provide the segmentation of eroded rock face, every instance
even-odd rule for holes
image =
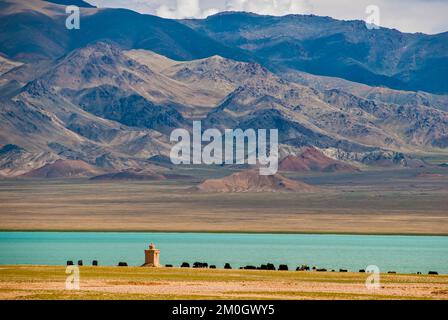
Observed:
[[[338,161],[328,157],[314,147],[308,147],[298,156],[290,155],[285,158],[280,162],[279,166],[279,170],[284,171],[307,172],[313,171],[318,172],[354,172],[359,171],[359,168],[341,161]]]
[[[39,168],[58,159],[58,156],[52,153],[48,152],[38,152],[36,153],[30,152],[16,145],[10,144],[3,146],[0,150],[0,176],[9,177],[16,177],[35,169]]]
[[[203,192],[227,193],[230,192],[251,192],[255,193],[262,192],[315,192],[319,190],[318,188],[299,181],[288,179],[279,174],[268,176],[259,175],[258,169],[252,169],[250,170],[242,171],[220,179],[208,179],[201,183],[197,188],[198,191]]]
[[[323,151],[325,155],[344,161],[356,162],[366,166],[387,167],[420,168],[424,167],[429,166],[425,161],[406,155],[400,152],[391,151],[385,150],[377,150],[366,152],[348,152],[334,148],[330,148]]]

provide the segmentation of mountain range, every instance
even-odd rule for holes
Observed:
[[[301,16],[270,17],[244,13],[223,13],[200,20],[171,20],[120,9],[98,9],[77,0],[81,8],[81,29],[68,31],[65,27],[65,5],[73,1],[22,1],[1,0],[0,9],[0,175],[11,177],[23,175],[59,160],[81,161],[88,172],[130,172],[136,170],[161,168],[150,158],[170,155],[169,133],[176,128],[190,129],[193,120],[202,120],[203,128],[278,128],[281,157],[298,156],[310,147],[335,162],[327,170],[356,170],[357,166],[384,164],[407,166],[424,164],[410,154],[439,154],[448,152],[448,124],[447,35],[404,34],[390,29],[369,30],[360,21],[339,21],[327,17]]]
[[[418,90],[436,93],[447,93],[448,85],[446,78],[448,71],[448,32],[435,35],[401,33],[397,30],[382,28],[374,31],[367,28],[365,21],[341,21],[328,17],[321,17],[310,15],[291,15],[280,17],[266,16],[244,13],[221,13],[205,19],[184,21],[187,25],[198,31],[222,42],[233,48],[238,48],[250,52],[263,64],[278,72],[293,70],[303,71],[318,75],[337,77],[374,86],[386,86],[397,89],[408,90]]]

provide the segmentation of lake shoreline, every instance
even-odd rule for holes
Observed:
[[[238,234],[283,235],[349,235],[360,236],[364,235],[369,236],[405,236],[440,237],[448,237],[448,233],[411,233],[377,232],[355,232],[349,231],[345,232],[339,231],[274,231],[228,230],[179,230],[165,229],[163,230],[159,229],[155,230],[147,229],[149,230],[117,229],[0,229],[0,232],[28,232],[32,233],[36,232],[69,233],[74,233],[78,232],[87,233],[160,233],[183,234],[191,233],[194,234]]]
[[[143,254],[151,242],[161,250],[161,263],[177,266],[187,262],[192,266],[195,261],[222,267],[228,262],[232,267],[261,266],[270,263],[276,266],[285,265],[295,269],[299,266],[305,265],[318,269],[359,271],[373,265],[385,272],[393,271],[407,274],[434,271],[448,274],[448,237],[444,236],[324,234],[308,233],[309,234],[234,233],[154,232],[43,232],[12,231],[0,233],[0,264],[63,265],[68,261],[75,263],[81,259],[86,265],[95,260],[101,265],[115,266],[121,262],[136,266],[142,265]]]
[[[75,263],[74,267],[93,269],[111,269],[109,268],[120,270],[135,269],[162,270],[187,271],[202,272],[200,271],[211,272],[229,272],[233,271],[244,272],[284,273],[298,273],[319,274],[324,275],[328,274],[335,275],[365,275],[367,276],[372,273],[349,270],[345,271],[326,269],[326,271],[316,270],[297,270],[293,269],[285,270],[246,269],[237,267],[230,269],[226,269],[222,267],[212,268],[197,268],[192,266],[188,267],[175,266],[169,267],[162,265],[158,267],[149,267],[141,265],[130,265],[126,266],[110,265],[101,265],[95,266],[89,265],[77,266]],[[16,268],[64,268],[69,267],[65,264],[56,265],[44,264],[26,264],[22,263],[20,264],[0,264],[0,270],[4,270]],[[395,272],[380,272],[379,275],[384,276],[412,276],[424,278],[427,277],[433,278],[438,276],[443,277],[447,277],[448,273],[431,274],[425,273],[416,274],[418,273]]]

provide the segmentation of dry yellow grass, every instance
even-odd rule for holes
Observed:
[[[373,291],[365,287],[366,274],[352,273],[273,271],[226,270],[166,268],[116,267],[80,267],[80,291],[65,291],[65,267],[49,266],[1,266],[0,271],[0,299],[448,299],[448,275],[435,276],[421,275],[381,275],[381,288]]]

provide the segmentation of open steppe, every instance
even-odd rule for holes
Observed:
[[[320,187],[317,193],[202,193],[194,191],[194,187],[206,177],[219,177],[229,174],[227,169],[217,171],[185,168],[176,172],[195,178],[190,180],[168,181],[123,181],[101,182],[84,179],[66,180],[0,180],[0,230],[93,230],[134,231],[202,231],[225,232],[297,232],[407,234],[448,234],[448,170],[444,168],[393,170],[330,174],[286,174],[290,178]]]
[[[270,271],[203,269],[123,267],[80,267],[80,290],[70,291],[65,289],[66,274],[64,266],[1,266],[0,271],[0,299],[448,299],[448,275],[421,275],[381,274],[380,278],[381,288],[374,290],[368,289],[364,284],[369,274],[361,273]]]

